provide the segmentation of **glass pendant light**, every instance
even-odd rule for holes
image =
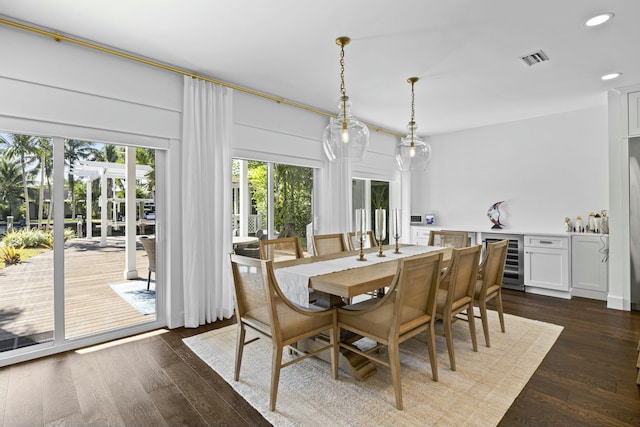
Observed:
[[[347,37],[339,37],[335,43],[341,47],[340,60],[341,97],[338,105],[339,111],[337,117],[331,118],[323,133],[323,146],[327,156],[330,161],[334,161],[349,160],[353,162],[361,161],[368,146],[369,142],[369,128],[363,123],[351,116],[350,111],[351,103],[346,93],[344,78],[344,48],[351,40]]]
[[[408,133],[406,137],[401,139],[396,148],[396,160],[401,171],[420,170],[425,170],[430,160],[431,148],[429,143],[421,140],[417,135],[417,131],[418,127],[415,121],[414,83],[419,80],[417,77],[412,77],[406,80],[411,86],[411,118],[407,128]]]

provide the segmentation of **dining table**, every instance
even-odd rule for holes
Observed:
[[[350,300],[359,295],[365,294],[389,286],[397,270],[399,259],[412,256],[438,251],[443,252],[443,267],[447,266],[452,254],[452,249],[443,247],[400,244],[399,253],[395,253],[395,245],[383,245],[382,257],[378,256],[379,248],[368,248],[363,250],[364,260],[360,261],[359,250],[303,258],[283,261],[274,261],[274,269],[277,281],[284,294],[293,302],[304,307],[309,307],[308,295],[309,287],[321,295],[325,295],[327,299],[317,302],[316,305],[329,306],[339,305],[342,300]]]
[[[442,267],[446,267],[451,259],[452,249],[441,247],[400,244],[399,253],[395,253],[395,245],[383,245],[382,257],[378,256],[380,252],[379,247],[363,249],[364,260],[361,259],[359,250],[342,252],[333,254],[282,261],[273,261],[274,272],[279,285],[285,296],[293,302],[304,307],[309,307],[309,289],[313,290],[317,299],[313,304],[317,306],[326,307],[343,306],[345,300],[350,301],[357,296],[388,287],[396,274],[399,260],[406,257],[435,252],[443,252]],[[363,380],[374,373],[376,368],[368,359],[342,348],[339,363],[342,370],[356,379]],[[298,343],[300,351],[311,351],[325,345],[329,337],[320,335],[313,339]]]

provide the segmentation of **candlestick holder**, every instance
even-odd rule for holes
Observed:
[[[401,215],[401,211],[398,207],[391,210],[391,226],[392,230],[391,234],[392,234],[395,240],[395,254],[400,254],[399,245],[398,241],[402,234]]]
[[[364,256],[364,248],[363,239],[361,235],[360,242],[360,246],[359,257],[356,259],[359,261],[366,261],[366,259]]]
[[[366,226],[367,217],[367,213],[365,209],[356,209],[356,236],[358,237],[360,249],[359,254],[358,261],[366,261],[366,258],[364,256],[364,241]]]
[[[375,226],[376,236],[378,240],[379,250],[377,256],[379,257],[383,257],[386,255],[383,253],[382,246],[383,242],[386,236],[386,209],[375,209]]]

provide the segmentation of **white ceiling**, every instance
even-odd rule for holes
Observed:
[[[605,104],[607,89],[640,83],[640,1],[636,0],[311,0],[114,0],[101,2],[82,0],[0,0],[0,14],[6,19],[22,22],[101,44],[194,72],[334,113],[339,94],[339,49],[334,40],[341,35],[353,39],[345,49],[346,90],[352,101],[352,114],[365,122],[403,133],[410,116],[410,86],[405,79],[417,75],[415,107],[420,136],[425,136]],[[600,27],[588,28],[583,24],[588,17],[605,10],[615,13],[615,19]],[[551,60],[528,68],[518,58],[541,49]],[[603,74],[615,71],[624,73],[619,79],[607,82],[599,80]]]

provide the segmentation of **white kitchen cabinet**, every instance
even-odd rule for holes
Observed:
[[[561,236],[547,236],[525,235],[524,250],[525,263],[524,268],[524,284],[527,292],[535,293],[566,298],[570,298],[570,270],[569,247],[569,237]]]
[[[410,242],[411,244],[422,245],[427,246],[429,241],[430,232],[431,228],[429,228],[422,226],[411,226],[411,233]]]
[[[636,136],[640,135],[640,92],[632,92],[628,94],[628,109],[629,119],[628,123],[629,129],[629,136]]]
[[[571,246],[571,258],[572,295],[576,296],[603,300],[607,300],[608,286],[608,236],[604,235],[573,235]]]

